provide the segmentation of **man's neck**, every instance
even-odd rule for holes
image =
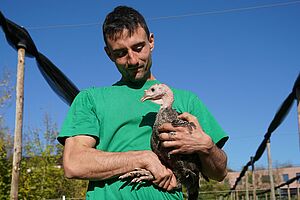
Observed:
[[[134,81],[126,79],[125,80],[123,76],[120,81],[127,84],[131,86],[138,87],[142,87],[145,83],[146,82],[150,80],[156,80],[156,79],[151,72],[150,75],[149,74],[148,78],[143,79],[139,80],[134,80]]]

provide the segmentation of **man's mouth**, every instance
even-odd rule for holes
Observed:
[[[138,66],[128,67],[128,70],[136,70],[143,67],[143,64],[142,66]]]

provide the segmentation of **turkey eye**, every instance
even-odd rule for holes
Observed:
[[[153,88],[151,88],[151,91],[154,92],[156,90]]]

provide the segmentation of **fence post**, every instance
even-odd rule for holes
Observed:
[[[298,178],[297,183],[297,200],[300,200],[300,196],[299,183],[300,180]]]
[[[275,200],[275,196],[274,183],[273,177],[272,162],[271,156],[270,143],[270,138],[267,142],[267,147],[268,163],[269,172],[271,192],[270,197],[271,200]]]
[[[300,88],[296,88],[296,92],[297,104],[298,121],[298,128],[299,142],[299,149],[300,147]]]
[[[254,161],[254,157],[251,156],[251,160],[252,174],[252,178],[253,192],[253,200],[256,200],[256,189],[255,176],[255,172]]]
[[[17,200],[18,198],[19,172],[20,174],[20,164],[22,156],[22,138],[23,116],[24,94],[24,76],[25,54],[25,48],[26,47],[21,44],[19,44],[18,55],[17,77],[16,96],[16,108],[15,121],[14,142],[13,163],[11,184],[10,199],[13,200]]]
[[[248,179],[248,169],[245,174],[245,185],[246,189],[245,194],[245,199],[248,200],[249,200],[249,192],[248,188],[249,190],[248,186],[249,188]]]
[[[291,200],[290,187],[288,183],[287,193],[288,195],[288,200]]]

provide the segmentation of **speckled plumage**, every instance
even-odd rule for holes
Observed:
[[[197,154],[178,155],[173,155],[169,156],[168,153],[170,150],[163,147],[159,139],[159,134],[158,127],[165,123],[172,123],[173,126],[182,126],[186,127],[191,131],[195,126],[194,124],[178,119],[178,114],[172,107],[173,100],[171,100],[169,105],[162,104],[160,109],[157,114],[155,122],[153,127],[153,131],[151,139],[151,144],[153,152],[157,154],[160,159],[162,163],[172,170],[175,175],[180,186],[182,183],[187,188],[188,200],[194,200],[198,199],[200,165],[199,158]],[[169,96],[168,98],[173,98],[173,94],[171,90],[167,86],[162,84],[152,86],[149,90],[153,89],[151,88],[162,87],[166,89]],[[173,134],[172,132],[168,134]]]

